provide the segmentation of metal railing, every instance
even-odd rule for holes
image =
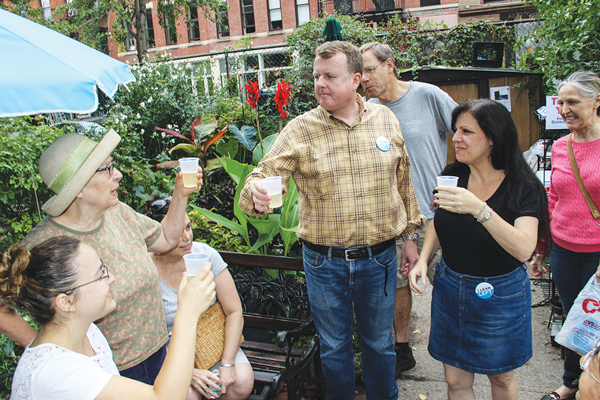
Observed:
[[[393,11],[402,11],[404,8],[404,0],[331,0],[319,2],[319,15],[322,16],[326,13],[331,14],[337,11],[338,12],[343,14],[374,13],[383,13]]]

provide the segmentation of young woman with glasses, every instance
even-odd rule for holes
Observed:
[[[41,325],[38,334],[25,350],[18,364],[13,381],[11,399],[45,400],[126,399],[184,399],[191,381],[197,320],[208,307],[215,296],[213,277],[208,266],[189,282],[184,274],[180,274],[178,310],[175,320],[170,350],[153,387],[135,380],[119,376],[108,342],[94,322],[103,318],[115,310],[116,302],[109,286],[116,281],[107,264],[100,260],[95,250],[74,238],[63,236],[49,239],[32,248],[31,252],[15,245],[2,255],[0,265],[0,302],[27,312]]]

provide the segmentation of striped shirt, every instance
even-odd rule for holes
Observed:
[[[403,233],[412,233],[417,226],[425,225],[426,220],[420,211],[410,175],[410,163],[398,121],[395,116],[387,107],[373,104],[367,104],[357,95],[356,100],[360,107],[359,114],[351,126],[333,116],[320,106],[290,121],[276,140],[271,149],[247,178],[240,197],[239,206],[246,214],[259,215],[254,208],[251,190],[254,181],[267,177],[281,175],[286,187],[291,174],[298,188],[299,224],[297,235],[300,239],[319,245],[341,247],[371,246],[399,236]]]

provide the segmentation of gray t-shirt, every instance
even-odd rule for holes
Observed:
[[[411,164],[411,176],[421,212],[428,219],[433,218],[434,212],[428,208],[433,198],[432,192],[436,186],[436,178],[446,166],[447,154],[446,132],[454,134],[451,125],[451,112],[458,105],[448,94],[436,86],[421,82],[411,82],[407,91],[401,98],[384,104],[375,98],[368,100],[372,103],[385,105],[396,115],[401,127],[402,136],[404,137]]]
[[[163,303],[168,332],[172,332],[174,320],[177,308],[177,300],[178,292],[169,286],[160,278],[160,285],[162,293]],[[227,267],[227,265],[217,251],[205,243],[193,242],[191,252],[194,253],[205,253],[209,255],[209,261],[212,265],[211,271],[212,271],[215,277]],[[216,299],[211,304],[211,305],[215,303]],[[167,345],[170,343],[170,339]]]

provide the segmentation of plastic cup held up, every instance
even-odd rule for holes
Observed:
[[[185,158],[179,159],[179,163],[183,176],[184,187],[188,188],[192,188],[197,186],[197,178],[199,162],[199,158],[195,157]]]
[[[209,255],[204,253],[191,253],[183,256],[188,277],[192,277],[202,270],[209,261]]]

